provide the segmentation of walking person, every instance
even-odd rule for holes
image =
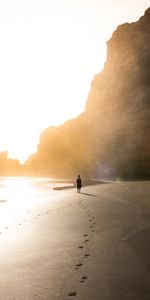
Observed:
[[[77,192],[80,193],[82,185],[82,181],[80,176],[79,174],[76,180],[77,188]]]

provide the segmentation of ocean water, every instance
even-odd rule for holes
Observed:
[[[53,198],[52,195],[57,192],[52,189],[55,187],[63,186],[72,184],[64,180],[56,180],[52,178],[26,177],[0,177],[0,231],[3,226],[7,226],[11,223],[22,218],[26,212],[42,203],[47,199],[51,202]]]

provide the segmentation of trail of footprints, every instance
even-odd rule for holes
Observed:
[[[63,207],[58,208],[60,209],[56,209],[56,208],[52,210],[52,209],[47,210],[42,212],[43,213],[38,213],[38,211],[36,215],[31,217],[32,218],[36,220],[40,217],[45,214],[47,215],[53,212],[57,212],[57,210],[59,210],[63,208]],[[13,215],[13,217],[15,220],[16,221],[14,225],[17,226],[22,226],[23,224],[24,223],[28,221],[30,221],[28,217],[26,219],[18,220],[17,221],[17,216],[15,215]],[[3,230],[7,230],[10,228],[7,226],[4,227],[0,229],[0,234],[4,233],[3,232]],[[29,215],[32,211],[30,209],[26,209],[26,211]],[[41,207],[36,205],[33,207],[40,209],[41,211]]]
[[[92,258],[91,257],[88,250],[90,248],[86,246],[88,246],[92,237],[93,232],[95,232],[95,230],[94,228],[96,224],[96,220],[94,215],[93,214],[84,204],[82,200],[81,201],[80,199],[79,204],[85,211],[87,215],[89,224],[89,228],[88,233],[83,234],[83,243],[77,248],[80,250],[79,255],[83,254],[82,255],[82,257],[74,267],[74,270],[78,270],[80,276],[78,282],[80,283],[78,284],[83,284],[88,280],[88,276],[86,274],[82,275],[84,274],[81,275],[81,272],[85,262],[85,258],[86,259]],[[75,299],[77,295],[77,292],[74,287],[73,290],[68,293],[68,298],[73,299]]]
[[[84,260],[90,258],[90,255],[87,250],[87,245],[89,244],[91,236],[91,234],[95,231],[94,228],[96,224],[96,221],[94,216],[92,212],[84,205],[82,199],[81,201],[80,199],[79,204],[85,211],[87,215],[89,224],[89,231],[91,232],[83,234],[83,244],[78,246],[78,249],[82,251],[82,259],[80,259],[78,263],[74,266],[74,270],[78,270],[80,271],[84,265]],[[79,281],[80,284],[84,284],[88,279],[88,277],[86,274],[82,276],[80,276]],[[71,299],[75,299],[76,298],[73,298],[77,296],[77,292],[74,290],[68,293],[68,297]],[[38,219],[41,215],[42,214],[36,214],[38,215],[34,216],[34,219]],[[50,210],[46,211],[45,210],[45,214],[48,214],[52,212],[51,208]],[[22,221],[23,223],[26,222],[28,220],[24,219]],[[27,212],[29,213],[32,211],[28,209],[27,208]],[[17,225],[21,226],[22,224],[22,223],[19,223],[15,225]],[[53,212],[58,210],[54,208]],[[3,228],[7,230],[9,228],[7,227]],[[37,208],[41,208],[40,206]],[[16,218],[15,214],[14,217],[15,218]],[[2,232],[1,230],[0,235]],[[81,253],[80,251],[79,256]],[[58,211],[60,209],[59,207]],[[63,208],[62,206],[61,208]]]

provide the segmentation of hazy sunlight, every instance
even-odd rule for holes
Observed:
[[[51,197],[49,193],[50,188],[50,184],[49,179],[33,178],[23,177],[25,178],[10,177],[4,178],[0,177],[0,185],[1,189],[0,200],[1,209],[0,210],[0,228],[9,224],[9,223],[13,223],[22,217],[23,218],[26,213],[26,212],[30,212],[30,209],[37,206],[39,201],[41,204],[41,197],[45,196],[45,200],[47,195],[50,202],[51,198]]]
[[[9,150],[9,157],[18,158],[23,162],[32,153],[36,151],[40,133],[47,127],[60,124],[66,120],[75,117],[83,111],[93,76],[102,69],[106,56],[106,42],[110,37],[117,25],[124,22],[137,20],[147,7],[149,1],[143,0],[140,5],[138,0],[124,2],[116,1],[100,1],[94,0],[87,1],[45,1],[26,0],[20,1],[14,0],[12,5],[12,0],[0,0],[0,38],[1,42],[0,53],[0,79],[1,83],[0,96],[1,101],[0,118],[0,151]]]

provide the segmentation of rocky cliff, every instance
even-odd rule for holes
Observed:
[[[146,177],[150,176],[150,140],[149,136],[150,130],[150,7],[141,18],[137,22],[120,25],[113,34],[111,38],[107,43],[107,59],[103,71],[94,77],[86,104],[85,110],[78,118],[68,121],[59,127],[46,129],[41,135],[37,153],[31,156],[26,163],[33,170],[43,175],[62,176],[73,176],[78,173],[102,177]]]

